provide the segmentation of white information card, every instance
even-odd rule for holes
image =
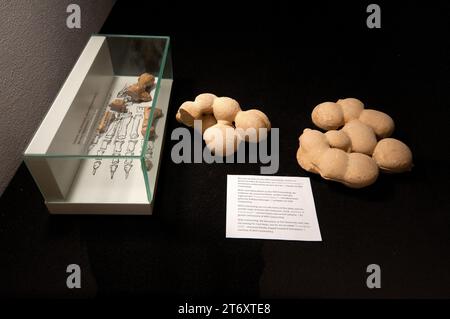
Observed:
[[[313,195],[309,178],[300,177],[267,176],[251,175],[227,175],[226,238],[245,238],[291,240],[318,241],[322,240],[314,203]]]

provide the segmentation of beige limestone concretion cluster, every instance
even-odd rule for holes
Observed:
[[[390,116],[377,110],[365,109],[363,104],[360,100],[353,98],[347,98],[332,102],[325,102],[316,106],[312,113],[312,121],[318,127],[326,131],[325,133],[311,129],[305,129],[299,139],[299,148],[297,152],[297,159],[300,166],[307,171],[319,174],[325,179],[336,181],[353,188],[361,188],[373,184],[377,179],[380,171],[390,173],[399,173],[411,170],[412,166],[412,154],[408,146],[399,140],[390,137],[394,130],[394,121]]]
[[[238,148],[241,141],[258,142],[264,138],[259,129],[266,129],[266,132],[270,130],[271,126],[269,119],[264,113],[256,109],[251,109],[244,112],[237,101],[229,97],[219,97],[210,93],[204,93],[197,96],[194,101],[188,101],[183,103],[180,107],[176,115],[177,121],[190,127],[194,127],[194,121],[197,120],[201,121],[203,138],[211,152],[218,156],[228,156],[234,153]]]

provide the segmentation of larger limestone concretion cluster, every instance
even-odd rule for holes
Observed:
[[[361,188],[373,184],[377,179],[380,171],[390,173],[399,173],[411,170],[412,166],[412,154],[408,146],[399,140],[390,137],[394,130],[394,122],[390,116],[377,110],[365,109],[363,104],[360,100],[353,98],[339,99],[336,103],[326,102],[317,105],[312,112],[312,120],[315,125],[327,132],[323,133],[320,131],[306,128],[299,138],[300,145],[297,154],[297,159],[300,166],[307,171],[319,174],[325,179],[336,181],[353,188]]]
[[[271,124],[267,116],[259,110],[253,109],[243,111],[237,101],[229,97],[219,97],[210,93],[204,93],[197,96],[194,101],[188,101],[183,103],[180,107],[176,115],[177,121],[191,127],[195,127],[194,123],[195,119],[201,121],[201,127],[203,138],[211,152],[217,156],[228,156],[234,153],[238,148],[242,141],[257,142],[265,138],[264,132],[268,132],[271,128]]]

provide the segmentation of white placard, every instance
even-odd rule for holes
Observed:
[[[245,238],[313,241],[322,241],[313,196],[309,178],[300,177],[267,176],[249,175],[227,175],[226,236],[230,238]]]

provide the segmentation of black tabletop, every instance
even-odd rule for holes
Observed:
[[[169,152],[176,142],[167,135],[152,216],[59,216],[49,215],[39,191],[25,165],[21,166],[0,200],[0,294],[10,296],[43,296],[82,297],[143,293],[161,296],[206,296],[303,297],[450,297],[450,215],[448,194],[449,166],[448,127],[450,112],[450,51],[448,41],[450,6],[443,2],[426,8],[415,4],[392,5],[382,4],[382,29],[369,29],[366,25],[366,4],[329,4],[294,7],[284,5],[245,9],[231,6],[212,8],[138,6],[117,2],[101,33],[167,35],[171,37],[174,77],[167,129],[169,133],[179,125],[174,117],[180,103],[204,92],[233,97],[245,108],[256,107],[268,114],[273,126],[280,128],[280,164],[277,176],[310,176],[323,242],[225,239],[226,174],[259,174],[260,164],[174,164]],[[295,160],[299,136],[304,128],[313,127],[310,117],[313,106],[324,101],[333,101],[345,97],[358,97],[368,106],[389,113],[396,122],[395,137],[409,145],[414,155],[413,172],[397,175],[382,175],[373,186],[357,190],[324,180],[301,169]],[[66,286],[66,266],[74,263],[80,265],[82,272],[82,288],[70,290]],[[366,266],[377,263],[381,268],[381,289],[368,289]]]

